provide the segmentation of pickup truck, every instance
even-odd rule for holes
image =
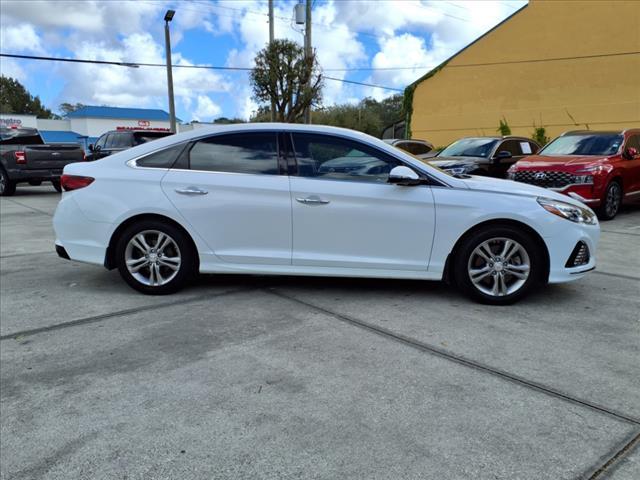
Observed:
[[[67,164],[84,160],[84,152],[79,144],[69,143],[45,144],[37,129],[31,128],[4,128],[0,129],[0,196],[9,196],[14,195],[17,183],[28,183],[32,185],[39,185],[44,181],[50,181],[58,192],[61,192],[60,179],[63,168]]]

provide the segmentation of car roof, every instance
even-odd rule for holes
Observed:
[[[525,137],[512,135],[508,135],[504,136],[477,136],[463,137],[457,140],[472,139],[484,139],[503,140],[510,139],[527,141],[531,142],[536,143],[533,139]]]

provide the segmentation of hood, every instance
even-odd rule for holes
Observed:
[[[428,160],[431,164],[443,169],[461,167],[469,166],[473,166],[477,165],[476,157],[434,157]]]
[[[536,186],[514,181],[474,175],[467,179],[463,180],[467,187],[472,190],[485,191],[514,195],[532,197],[544,197],[562,201],[576,206],[585,207],[582,203],[570,197],[551,190]]]
[[[571,167],[582,168],[606,162],[610,157],[604,156],[594,156],[568,155],[556,156],[530,155],[516,163],[517,168],[538,168],[561,167]]]

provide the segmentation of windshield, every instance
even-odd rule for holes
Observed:
[[[498,141],[497,139],[481,138],[466,138],[455,142],[447,147],[438,154],[438,156],[453,156],[476,157],[488,157]]]
[[[551,156],[556,155],[611,155],[616,153],[623,141],[623,136],[618,134],[592,135],[571,135],[558,137],[539,152],[539,155]]]

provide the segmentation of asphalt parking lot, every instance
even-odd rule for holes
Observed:
[[[0,200],[0,462],[2,479],[212,479],[216,478],[509,479],[640,479],[640,204],[626,207],[614,221],[603,223],[598,270],[578,283],[548,286],[513,307],[491,307],[474,304],[445,285],[432,282],[218,276],[203,276],[191,287],[169,298],[142,296],[127,287],[116,272],[59,259],[54,252],[51,218],[59,197],[50,186],[19,188],[15,197]]]

